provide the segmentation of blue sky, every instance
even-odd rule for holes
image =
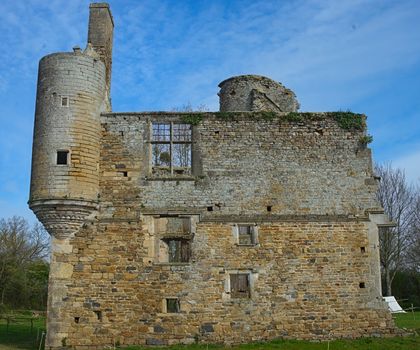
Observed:
[[[375,139],[371,145],[376,162],[388,162],[405,169],[409,180],[420,183],[420,0],[285,0],[279,1],[261,0],[110,0],[115,23],[112,88],[113,111],[171,110],[189,103],[193,106],[206,105],[211,110],[218,110],[217,83],[231,76],[242,74],[260,74],[281,82],[296,92],[302,111],[321,111],[350,110],[367,114],[369,131]],[[0,5],[0,199],[0,218],[20,214],[33,222],[34,218],[27,207],[38,60],[51,52],[70,51],[75,44],[84,47],[86,43],[89,0],[1,0]]]

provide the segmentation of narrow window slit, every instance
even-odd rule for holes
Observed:
[[[102,312],[100,311],[94,311],[94,312],[96,315],[98,320],[101,321],[102,321]]]
[[[360,288],[366,288],[365,282],[360,282],[359,285]]]

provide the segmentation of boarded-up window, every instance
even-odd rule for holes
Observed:
[[[171,238],[169,239],[164,239],[168,247],[168,262],[189,262],[190,256],[190,240],[186,239],[176,238]]]
[[[238,228],[238,241],[239,245],[251,245],[256,244],[255,233],[254,226],[248,225],[239,225]]]
[[[169,298],[167,299],[166,300],[166,312],[169,313],[179,313],[180,311],[180,306],[179,299],[173,298]]]
[[[230,274],[230,293],[232,298],[250,298],[250,283],[249,274],[247,273],[240,273],[236,274]]]

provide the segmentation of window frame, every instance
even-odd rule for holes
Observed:
[[[170,170],[167,172],[171,175],[174,175],[178,173],[184,175],[192,175],[193,163],[193,128],[192,124],[186,123],[179,121],[158,121],[156,120],[151,122],[151,135],[150,139],[151,151],[151,169],[157,169]],[[189,145],[189,166],[174,166],[174,157],[176,145]],[[169,145],[169,154],[170,158],[169,162],[169,166],[159,165],[155,164],[154,149],[155,145]],[[181,125],[188,126],[189,135],[183,135],[189,137],[189,140],[175,140],[174,127],[176,125]],[[169,134],[164,136],[168,136],[169,140],[155,140],[155,125],[165,125],[169,126]]]
[[[233,229],[233,234],[235,241],[236,246],[250,247],[259,245],[258,232],[258,225],[250,223],[237,223],[239,224],[234,224]],[[249,228],[250,232],[250,243],[241,243],[241,234],[240,232],[242,227],[246,227]]]
[[[173,297],[168,297],[164,299],[164,313],[171,314],[177,314],[181,313],[181,306],[179,298]],[[177,311],[169,311],[169,307],[168,306],[170,301],[175,301],[175,310]]]

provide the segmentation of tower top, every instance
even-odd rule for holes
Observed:
[[[110,95],[111,76],[112,68],[112,58],[113,36],[114,23],[110,8],[108,3],[91,3],[89,7],[90,12],[89,16],[88,37],[87,41],[98,54],[101,61],[105,64],[106,70],[106,82],[108,99]]]
[[[224,112],[231,111],[263,111],[286,112],[296,112],[299,108],[299,104],[293,91],[287,88],[280,83],[266,77],[258,75],[241,75],[229,78],[223,81],[219,84],[220,90],[219,94],[220,100],[220,111]]]

